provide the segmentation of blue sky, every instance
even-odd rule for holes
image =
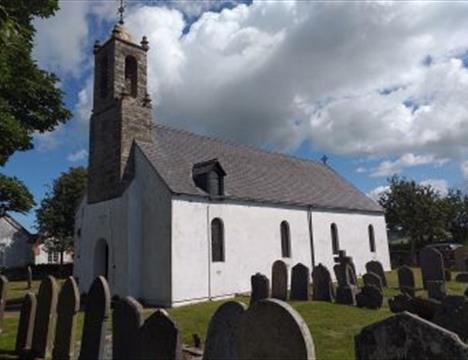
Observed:
[[[153,101],[155,121],[186,129],[301,157],[318,160],[324,154],[329,155],[329,164],[365,193],[374,195],[384,188],[387,177],[395,173],[435,186],[444,194],[449,187],[467,189],[468,169],[468,76],[466,56],[468,52],[468,3],[366,3],[285,1],[281,2],[189,1],[132,1],[127,8],[126,25],[137,40],[146,34],[150,41],[149,64],[150,90]],[[105,40],[117,18],[117,1],[62,1],[60,10],[54,18],[38,21],[34,54],[41,67],[54,72],[60,77],[66,103],[75,115],[71,121],[53,132],[35,136],[35,150],[16,153],[1,171],[22,179],[33,193],[38,204],[54,178],[71,166],[87,166],[89,112],[91,108],[93,64],[92,45],[96,39]],[[28,228],[34,231],[34,210],[26,215],[13,214]]]

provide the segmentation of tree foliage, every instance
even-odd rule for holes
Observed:
[[[51,189],[46,194],[39,207],[36,212],[38,232],[45,241],[47,250],[59,252],[63,255],[63,252],[73,246],[73,242],[75,213],[86,188],[87,176],[87,170],[81,166],[75,168],[71,168],[66,172],[61,174],[58,178],[54,180]],[[62,262],[63,256],[60,257]]]
[[[35,205],[33,197],[26,187],[23,182],[14,177],[13,178],[0,174],[0,217],[7,211],[15,211],[19,212],[24,213],[28,211]]]

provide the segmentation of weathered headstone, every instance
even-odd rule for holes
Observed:
[[[7,297],[8,280],[4,275],[0,275],[0,333],[4,332],[3,331],[4,314]]]
[[[54,334],[56,317],[56,311],[58,290],[56,280],[51,275],[41,281],[37,298],[37,309],[35,319],[31,348],[31,352],[34,357],[43,358],[50,357],[54,338]]]
[[[468,339],[468,299],[464,296],[458,296],[450,295],[445,298],[431,321],[444,328],[458,334],[458,335],[465,343]]]
[[[360,360],[367,359],[377,359],[381,360],[400,359],[468,359],[468,346],[454,333],[412,314],[405,312],[391,317],[384,320],[365,327],[361,331],[355,338],[355,343],[356,359]]]
[[[325,301],[332,302],[334,298],[334,294],[332,281],[330,272],[325,266],[320,263],[316,266],[315,266],[312,273],[312,286],[313,290],[312,295],[312,299],[318,301]]]
[[[15,350],[16,354],[21,357],[31,349],[31,344],[33,333],[35,318],[36,314],[37,302],[36,297],[34,293],[27,293],[25,296],[21,307],[16,340]]]
[[[270,297],[270,288],[269,279],[264,275],[259,273],[255,273],[257,274],[251,276],[251,292],[250,305],[257,301]]]
[[[56,326],[54,346],[51,358],[59,360],[74,359],[75,351],[75,342],[76,322],[77,314],[80,309],[80,295],[77,284],[73,277],[69,277],[64,283],[58,296],[57,311],[57,322]]]
[[[447,281],[452,281],[452,271],[451,273],[450,269],[444,269],[445,279]]]
[[[382,307],[383,301],[383,295],[382,290],[372,285],[365,285],[361,290],[361,292],[356,295],[356,301],[358,307],[362,307],[370,309],[378,309]]]
[[[456,271],[468,271],[468,269],[466,261],[468,258],[468,246],[461,246],[463,247],[459,247],[454,250],[454,266]]]
[[[416,295],[415,294],[415,281],[414,274],[411,268],[405,265],[402,265],[398,270],[398,278],[400,291],[403,293],[406,293],[412,296]]]
[[[344,273],[344,269],[348,267],[345,265],[349,265],[350,269],[348,281],[349,281],[351,285],[357,285],[357,275],[354,263],[352,257],[346,255],[346,251],[344,250],[339,250],[338,255],[337,257],[334,257],[334,261],[339,265],[342,265],[343,271],[343,275]]]
[[[156,310],[144,323],[140,332],[141,346],[140,344],[141,357],[144,359],[167,359],[182,360],[182,345],[181,334],[175,323],[170,318],[168,314],[163,310]]]
[[[358,291],[357,287],[352,284],[351,280],[354,275],[352,268],[349,264],[343,263],[345,264],[335,264],[334,269],[335,274],[338,284],[336,291],[336,303],[348,305],[356,305],[356,295]]]
[[[370,272],[367,273],[362,276],[364,284],[364,285],[373,286],[377,287],[380,291],[383,291],[383,287],[382,280],[380,276],[374,273]]]
[[[373,273],[377,275],[381,278],[381,280],[383,287],[388,287],[387,282],[384,270],[382,264],[378,261],[369,261],[366,265],[366,271],[369,273]]]
[[[445,277],[443,257],[441,253],[437,250],[430,247],[426,247],[421,250],[419,260],[421,268],[423,280],[424,288],[427,289],[427,281],[445,281]]]
[[[310,296],[309,295],[310,289],[309,291],[310,281],[309,268],[301,263],[297,263],[292,269],[291,276],[291,283],[290,300],[308,300]]]
[[[464,283],[468,283],[468,272],[464,272],[457,274],[454,281]]]
[[[27,266],[26,272],[27,272],[26,276],[28,277],[26,278],[27,284],[27,289],[31,289],[32,285],[32,281],[33,277],[32,274],[32,270],[31,266]]]
[[[441,301],[442,300],[446,297],[447,293],[447,291],[445,281],[427,281],[426,284],[428,295],[429,298]]]
[[[203,357],[204,360],[223,360],[238,359],[237,352],[236,334],[238,329],[239,322],[247,307],[243,303],[231,301],[224,304],[219,307],[211,319],[208,329]]]
[[[417,315],[427,320],[432,320],[435,314],[438,310],[441,304],[440,301],[419,297],[412,297],[406,293],[402,293],[388,300],[390,310],[395,313],[406,311]]]
[[[257,302],[244,313],[241,318],[237,335],[237,349],[238,359],[280,359],[284,360],[293,359],[315,359],[315,352],[313,340],[307,325],[300,315],[287,303],[274,299],[268,299]]]
[[[87,296],[85,306],[85,315],[84,320],[82,340],[79,358],[80,360],[97,359],[103,358],[104,345],[106,330],[106,322],[110,312],[110,292],[108,284],[106,280],[103,276],[99,276],[93,282]]]
[[[272,270],[272,295],[271,293],[272,298],[276,298],[280,300],[287,301],[288,281],[288,273],[287,266],[285,262],[281,260],[278,260],[273,263]]]
[[[120,360],[125,360],[140,359],[140,330],[143,324],[144,320],[143,308],[140,303],[131,297],[126,297],[126,298],[118,301],[115,305],[112,315],[112,331],[113,359]]]

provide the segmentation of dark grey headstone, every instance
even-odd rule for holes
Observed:
[[[422,273],[424,288],[427,289],[427,281],[445,281],[445,277],[443,257],[441,253],[437,250],[430,247],[426,247],[421,250],[419,260]]]
[[[459,335],[462,340],[466,342],[468,339],[468,299],[464,296],[455,296],[451,295],[444,298],[440,307],[436,312],[432,321],[442,327]]]
[[[310,281],[309,268],[301,263],[297,263],[292,269],[291,276],[291,281],[290,300],[309,300],[310,296],[309,297],[310,287]]]
[[[379,276],[381,279],[383,287],[387,287],[387,282],[384,270],[382,264],[378,261],[369,261],[366,265],[366,271],[369,273],[373,273]]]
[[[312,295],[312,299],[318,301],[325,301],[332,302],[334,298],[333,286],[330,272],[325,266],[319,263],[319,265],[314,267],[312,274],[312,289],[313,287]]]
[[[143,308],[140,303],[131,297],[126,297],[126,298],[118,301],[115,305],[112,315],[112,333],[113,359],[118,360],[125,360],[140,359],[140,330],[143,324],[144,320]]]
[[[351,265],[344,263],[346,264],[338,264],[334,266],[334,270],[338,283],[336,291],[336,303],[348,305],[356,305],[356,295],[358,291],[357,287],[350,282],[353,277],[353,271]]]
[[[468,272],[464,272],[457,274],[454,281],[464,283],[468,283]]]
[[[106,331],[106,324],[110,311],[110,292],[108,284],[106,280],[103,276],[99,276],[94,280],[88,293],[85,304],[85,315],[84,320],[82,340],[79,358],[80,360],[97,359],[103,359],[104,347]]]
[[[370,309],[378,309],[382,307],[383,301],[383,295],[382,291],[378,288],[372,285],[366,285],[362,288],[360,293],[356,295],[356,301],[358,307],[362,307]]]
[[[181,334],[176,325],[170,318],[168,314],[163,310],[156,310],[144,323],[140,331],[141,341],[141,353],[143,359],[167,359],[182,360],[182,343]]]
[[[219,307],[211,319],[208,329],[203,357],[204,360],[223,360],[238,359],[237,352],[236,334],[238,330],[239,322],[247,307],[243,303],[231,301],[224,304]]]
[[[37,298],[37,309],[35,318],[34,329],[31,348],[32,355],[35,357],[42,358],[50,357],[54,338],[56,315],[57,298],[58,292],[56,280],[51,276],[49,276],[43,280],[42,279]]]
[[[363,328],[360,333],[355,338],[356,359],[377,359],[381,360],[406,359],[468,359],[468,346],[454,333],[440,327],[415,315],[406,312],[391,317]]]
[[[256,275],[251,276],[251,292],[250,305],[257,301],[270,297],[270,286],[269,279],[265,275],[258,273],[254,274]]]
[[[390,310],[395,313],[406,311],[417,315],[427,320],[432,320],[435,314],[438,310],[441,304],[440,301],[419,297],[413,297],[405,293],[402,293],[388,300]]]
[[[446,297],[447,293],[446,285],[445,281],[427,281],[426,284],[428,295],[429,298],[441,301],[442,300]]]
[[[238,355],[238,359],[280,359],[284,360],[293,359],[315,359],[315,350],[313,340],[307,325],[300,315],[289,305],[282,301],[275,299],[267,299],[258,302],[248,309],[241,318],[237,335]]]
[[[348,269],[348,265],[349,267],[349,274],[348,281],[349,281],[351,285],[353,285],[357,286],[357,275],[354,262],[353,261],[352,257],[346,255],[346,251],[344,250],[340,250],[337,257],[334,257],[334,261],[344,269]],[[338,278],[337,281],[339,281]]]
[[[73,277],[69,277],[62,286],[61,290],[58,297],[57,312],[57,322],[55,334],[54,349],[53,347],[52,358],[58,360],[75,359],[75,339],[77,314],[80,309],[80,294],[76,283]]]
[[[4,275],[0,275],[0,333],[4,332],[3,331],[4,314],[7,297],[8,280]]]
[[[415,292],[415,281],[414,274],[411,268],[405,265],[401,266],[398,270],[398,278],[400,291],[403,293],[408,293],[409,295],[414,296]]]
[[[369,273],[364,274],[362,278],[363,278],[364,285],[373,286],[377,287],[380,291],[383,291],[383,286],[382,281],[380,276],[371,272],[367,272]]]
[[[281,260],[278,260],[273,263],[272,270],[272,292],[271,297],[274,298],[285,301],[287,300],[288,282],[288,273],[287,266],[285,262]]]
[[[31,349],[31,344],[33,333],[35,317],[36,313],[37,303],[36,297],[34,293],[27,293],[25,296],[21,307],[16,340],[15,350],[16,354],[21,357]]]

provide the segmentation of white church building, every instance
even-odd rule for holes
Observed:
[[[153,123],[151,101],[147,93],[146,54],[149,48],[146,38],[137,44],[122,25],[117,25],[107,41],[94,47],[95,63],[94,105],[90,128],[90,150],[88,191],[76,214],[75,271],[81,291],[86,292],[96,275],[106,275],[114,295],[125,296],[130,295],[151,305],[172,306],[230,296],[250,291],[250,276],[258,271],[270,277],[272,262],[282,258],[290,267],[300,262],[311,268],[321,262],[332,271],[334,254],[341,250],[353,257],[358,274],[365,272],[365,263],[371,260],[380,260],[386,271],[390,269],[386,225],[382,208],[357,189],[327,165],[207,137]]]

